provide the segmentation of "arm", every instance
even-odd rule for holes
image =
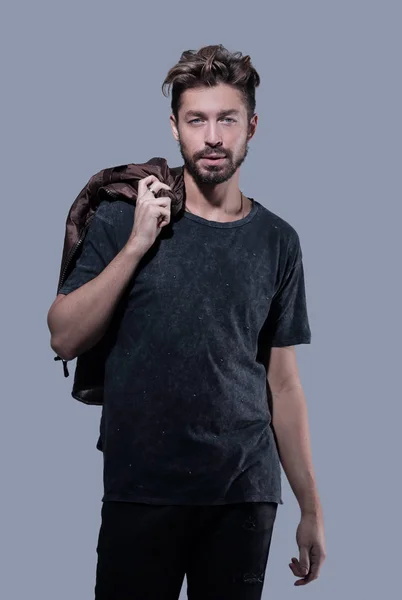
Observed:
[[[166,197],[155,198],[154,194],[163,189],[170,189],[168,185],[160,182],[156,176],[151,175],[139,181],[133,227],[128,240],[120,253],[115,234],[115,216],[120,213],[114,202],[101,202],[88,229],[83,245],[82,252],[73,271],[61,288],[48,313],[47,321],[51,336],[51,347],[63,360],[70,360],[93,347],[103,336],[110,322],[116,307],[126,287],[137,268],[141,259],[152,245],[161,231],[170,221],[170,198]]]
[[[312,461],[306,402],[298,372],[295,348],[295,344],[310,343],[311,337],[306,304],[302,255],[299,241],[296,236],[281,283],[273,299],[268,320],[270,332],[269,346],[271,351],[266,373],[272,397],[272,424],[276,435],[280,459],[290,485],[298,501],[302,515],[296,534],[296,539],[299,549],[299,560],[293,557],[289,566],[294,576],[302,578],[294,582],[296,586],[307,584],[317,578],[322,564],[325,558],[325,541],[322,510],[315,480]]]
[[[51,335],[51,347],[63,360],[71,360],[92,347],[103,337],[123,292],[135,271],[141,258],[142,253],[128,246],[122,249],[100,274],[67,295],[59,294],[49,310],[47,320],[48,325]]]
[[[272,423],[277,439],[281,462],[290,485],[296,497],[303,514],[317,515],[322,512],[313,469],[306,401],[299,376],[296,359],[296,354],[294,346],[272,348],[268,370],[268,381],[272,396]]]

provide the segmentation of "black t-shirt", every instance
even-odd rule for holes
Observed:
[[[104,459],[104,501],[113,500],[162,504],[197,505],[271,501],[282,504],[280,462],[272,428],[267,380],[267,358],[271,347],[310,343],[311,335],[307,316],[302,255],[298,234],[292,226],[253,199],[251,212],[244,219],[223,223],[210,221],[187,212],[176,217],[141,261],[120,302],[111,325],[113,332],[105,366],[104,399],[98,444]],[[135,207],[122,200],[103,201],[99,206],[85,238],[76,266],[59,292],[67,294],[97,276],[125,245],[132,231]]]

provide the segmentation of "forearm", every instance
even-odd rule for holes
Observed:
[[[125,247],[107,266],[99,275],[79,288],[67,295],[51,307],[48,314],[48,324],[51,335],[51,348],[66,360],[71,360],[92,347],[102,338],[110,322],[117,305],[127,285],[134,273],[143,254],[133,248]]]
[[[302,386],[299,384],[277,393],[272,393],[273,403],[272,423],[277,438],[278,448],[282,465],[290,485],[299,503],[302,513],[318,514],[321,510],[321,506],[314,475],[310,439],[307,408]]]

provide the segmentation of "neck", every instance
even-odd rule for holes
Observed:
[[[221,217],[225,217],[241,218],[243,212],[247,209],[248,213],[249,200],[242,196],[238,184],[238,172],[229,181],[213,186],[209,185],[203,186],[198,185],[189,173],[184,168],[184,182],[186,193],[186,208],[191,212],[207,219],[219,221]]]

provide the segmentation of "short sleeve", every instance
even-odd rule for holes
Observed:
[[[305,284],[302,252],[297,234],[286,262],[286,267],[279,286],[272,300],[267,320],[267,331],[270,347],[281,347],[302,344],[308,344],[312,341],[307,310]]]
[[[118,252],[114,227],[109,202],[103,201],[99,206],[92,219],[82,245],[82,249],[80,254],[73,269],[61,287],[58,293],[66,295],[77,289],[86,283],[98,276],[117,254]]]

